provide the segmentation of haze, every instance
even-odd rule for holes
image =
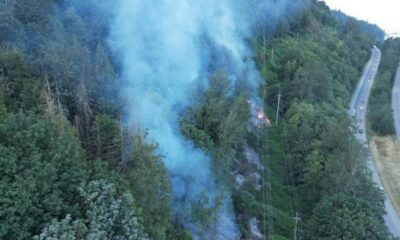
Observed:
[[[400,8],[400,2],[397,0],[331,0],[324,0],[327,4],[329,6],[333,9],[341,10],[343,12],[347,14],[357,18],[363,20],[379,25],[387,34],[392,35],[400,35],[400,15],[398,12]]]

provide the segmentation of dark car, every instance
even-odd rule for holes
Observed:
[[[363,134],[363,129],[359,128],[361,129],[358,129],[358,133],[361,134]]]

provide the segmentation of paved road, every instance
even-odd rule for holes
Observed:
[[[362,76],[356,89],[354,93],[351,101],[349,113],[355,118],[357,126],[356,133],[356,137],[360,143],[364,145],[366,150],[368,153],[367,166],[371,169],[372,173],[373,181],[383,190],[383,186],[371,157],[370,150],[367,143],[366,126],[366,107],[368,102],[368,98],[370,94],[372,84],[376,74],[380,62],[381,54],[380,50],[374,46],[372,50],[372,55],[370,60],[367,64],[365,68]],[[386,214],[384,217],[385,222],[388,228],[393,235],[400,238],[400,218],[391,202],[386,195],[385,206]]]
[[[399,64],[396,75],[393,89],[392,94],[392,107],[394,115],[394,122],[396,133],[397,138],[400,142],[400,66]]]

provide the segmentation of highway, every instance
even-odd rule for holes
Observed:
[[[357,139],[365,148],[368,157],[367,164],[371,171],[373,180],[379,188],[384,189],[373,161],[371,157],[370,149],[369,148],[366,130],[366,109],[371,89],[381,58],[381,52],[375,45],[372,50],[372,55],[364,70],[363,74],[353,95],[350,105],[349,114],[355,118],[356,124],[355,134]],[[393,205],[385,192],[385,205],[386,215],[384,216],[384,220],[390,232],[396,237],[400,237],[400,219]],[[397,89],[400,93],[400,79],[399,82],[399,88]]]
[[[392,107],[394,115],[394,122],[396,133],[397,138],[400,143],[400,64],[397,70],[397,71],[393,88],[392,93]]]

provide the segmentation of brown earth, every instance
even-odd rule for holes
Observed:
[[[371,150],[376,168],[383,183],[386,192],[389,196],[398,213],[400,213],[400,145],[396,138],[391,136],[380,137],[374,136],[371,140],[370,144]]]

